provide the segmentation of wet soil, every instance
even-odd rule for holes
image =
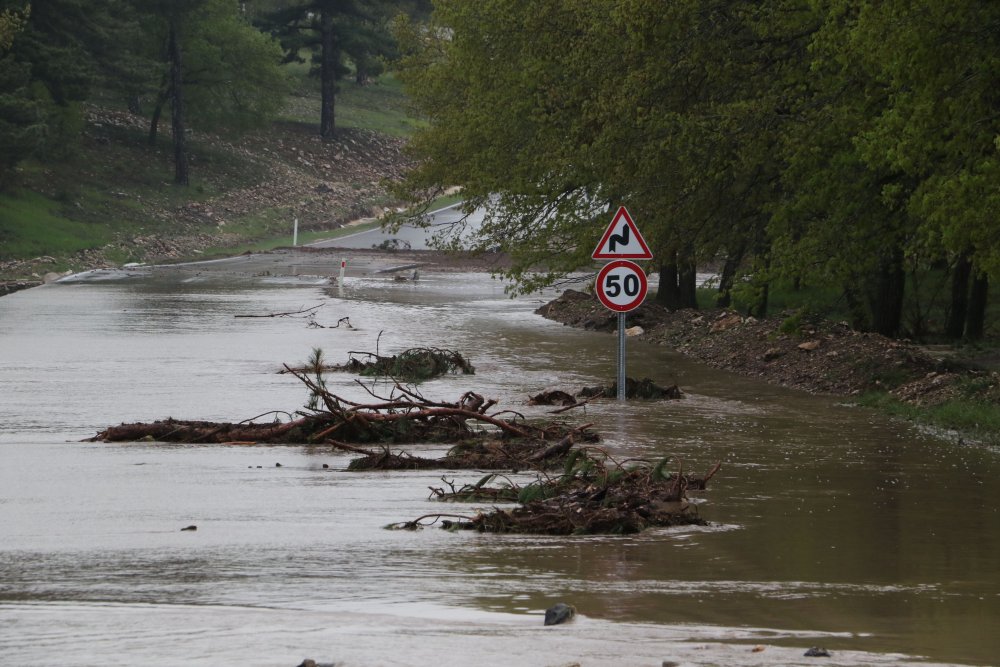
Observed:
[[[743,316],[732,310],[722,309],[702,311],[689,309],[672,311],[654,302],[648,302],[628,314],[627,327],[640,327],[642,332],[634,331],[645,340],[667,345],[706,364],[772,383],[816,393],[856,395],[873,390],[888,391],[899,400],[916,405],[935,405],[960,395],[962,382],[975,377],[981,386],[981,398],[1000,404],[1000,376],[996,372],[940,357],[917,345],[872,333],[855,331],[845,323],[817,320],[788,326],[788,316],[760,319]],[[614,332],[617,326],[617,315],[606,308],[592,295],[568,289],[561,296],[537,309],[538,314],[566,325],[600,331]]]

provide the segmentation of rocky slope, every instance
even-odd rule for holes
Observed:
[[[125,251],[136,261],[163,262],[196,256],[203,248],[235,246],[247,241],[246,232],[240,228],[240,220],[270,216],[283,218],[284,227],[274,234],[289,234],[287,220],[298,218],[301,230],[334,229],[350,221],[380,215],[389,201],[386,184],[399,179],[408,164],[403,139],[366,130],[341,129],[334,141],[323,141],[312,126],[278,122],[268,128],[233,139],[195,131],[189,143],[214,158],[211,164],[200,164],[194,156],[191,169],[218,194],[206,197],[193,190],[189,199],[179,205],[175,197],[143,197],[123,186],[111,183],[104,186],[113,200],[134,201],[139,212],[133,233],[120,232],[115,240],[100,247],[87,249],[67,258],[44,256],[0,263],[0,291],[37,284],[58,265],[67,265],[74,270],[105,267]],[[83,141],[95,150],[145,151],[138,139],[147,131],[146,120],[126,112],[89,107]],[[240,187],[228,187],[214,183],[239,171],[245,172]],[[170,178],[170,162],[163,165],[164,180]],[[161,154],[168,150],[167,141],[163,138]],[[163,159],[163,155],[150,157],[144,154],[143,159]],[[160,187],[169,191],[169,182]],[[57,192],[43,194],[58,197]]]

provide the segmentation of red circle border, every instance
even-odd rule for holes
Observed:
[[[598,298],[604,306],[613,311],[618,312],[628,312],[638,307],[645,300],[648,290],[648,282],[645,274],[641,267],[633,262],[625,260],[616,260],[605,265],[598,274],[595,284],[595,291]],[[612,269],[623,267],[632,269],[639,277],[640,283],[640,288],[638,296],[634,301],[623,305],[619,305],[609,301],[605,294],[602,286],[605,277]]]

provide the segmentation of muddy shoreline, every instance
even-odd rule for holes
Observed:
[[[971,377],[985,378],[983,399],[1000,403],[1000,376],[993,370],[934,356],[918,345],[852,329],[846,323],[817,320],[790,323],[789,314],[761,319],[747,317],[729,309],[671,311],[648,299],[643,305],[628,314],[627,327],[641,327],[641,339],[665,345],[711,366],[776,384],[809,392],[843,396],[855,396],[872,391],[885,391],[903,402],[918,406],[934,406],[960,395],[960,382]],[[568,289],[561,296],[539,308],[535,313],[568,326],[613,333],[617,327],[617,315],[606,308],[592,295]]]

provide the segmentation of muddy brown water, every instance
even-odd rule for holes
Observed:
[[[566,419],[596,422],[609,451],[620,457],[671,457],[701,471],[720,459],[724,468],[698,502],[710,527],[658,530],[631,537],[545,537],[385,531],[381,526],[434,511],[473,512],[473,507],[431,504],[427,487],[479,478],[462,472],[346,473],[348,457],[321,447],[204,446],[80,443],[111,423],[162,418],[238,420],[301,407],[307,394],[294,378],[276,373],[282,362],[301,363],[318,346],[336,363],[353,350],[391,352],[422,345],[456,349],[472,359],[477,375],[445,377],[420,386],[425,396],[451,400],[472,389],[530,415],[546,410],[524,407],[527,396],[547,387],[577,388],[614,379],[615,337],[567,328],[532,314],[545,296],[511,300],[484,274],[423,274],[416,284],[381,275],[354,276],[339,293],[320,277],[255,277],[154,270],[115,280],[87,280],[42,286],[0,300],[0,665],[296,665],[305,657],[351,665],[659,665],[665,660],[694,665],[998,664],[1000,607],[1000,452],[944,439],[834,399],[788,391],[706,368],[664,349],[630,339],[628,373],[682,386],[689,397],[674,402],[596,402]],[[543,627],[543,609],[561,600],[575,604],[580,615],[569,625]],[[313,322],[328,327],[347,316],[354,328],[318,328],[302,317],[235,318],[318,306]],[[369,396],[350,376],[330,376],[331,390],[361,401]],[[809,646],[826,646],[832,658],[803,658]]]

